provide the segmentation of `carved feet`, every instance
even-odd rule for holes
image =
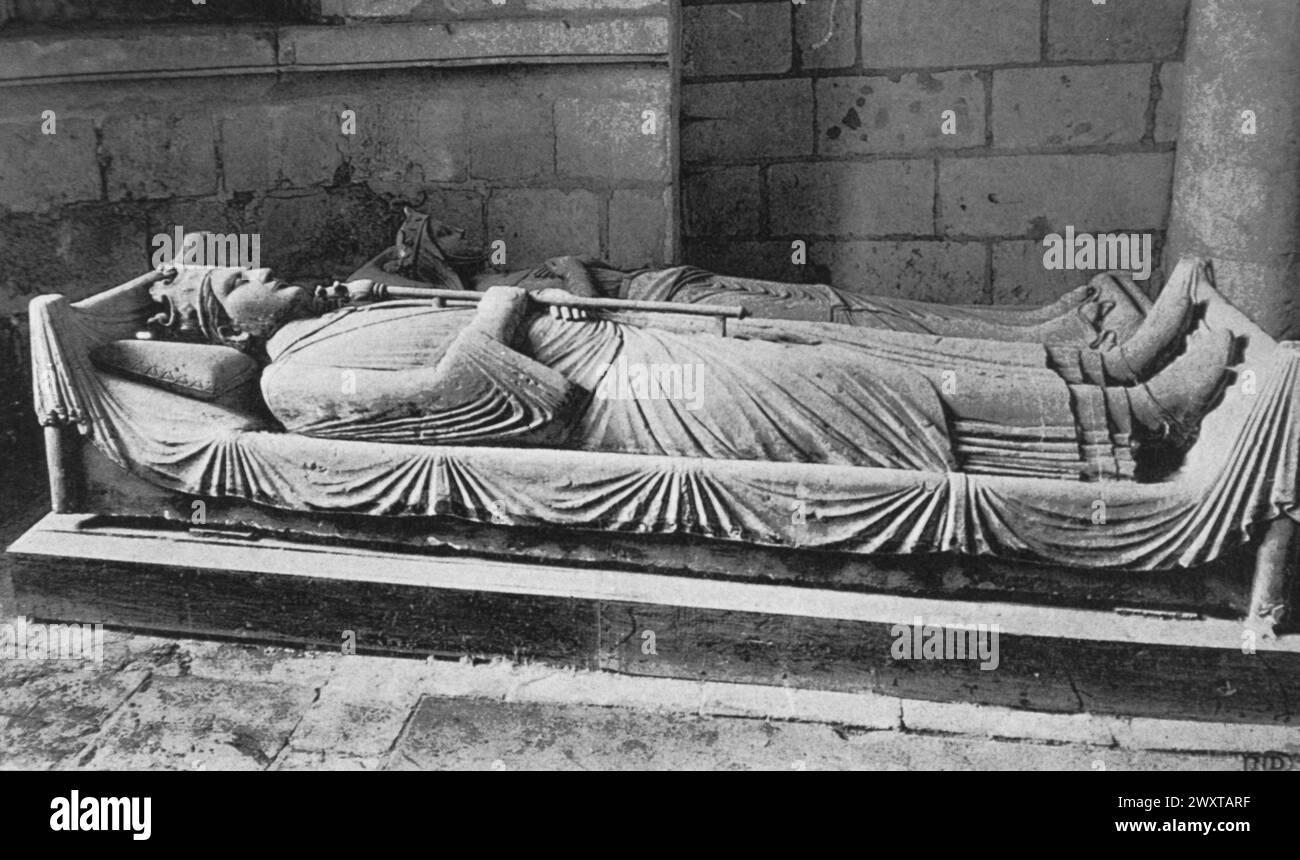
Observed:
[[[1141,427],[1145,441],[1162,443],[1164,447],[1180,453],[1190,449],[1199,434],[1201,420],[1215,405],[1231,378],[1230,368],[1235,350],[1235,336],[1229,331],[1212,331],[1200,326],[1184,339],[1185,350],[1182,355],[1147,381],[1127,388],[1128,395],[1136,430]]]

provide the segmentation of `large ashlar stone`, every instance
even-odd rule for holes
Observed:
[[[1036,61],[1040,59],[1040,0],[861,0],[862,62],[867,69],[953,67]]]
[[[1188,0],[1122,0],[1101,4],[1076,0],[1050,0],[1048,8],[1048,60],[1134,60],[1171,58],[1178,52],[1183,40]]]
[[[823,69],[847,67],[854,65],[857,49],[856,4],[845,0],[810,0],[794,6],[795,40],[802,69]]]
[[[909,153],[927,149],[955,149],[983,145],[985,140],[985,84],[972,71],[904,74],[894,79],[884,76],[823,78],[816,82],[818,153],[826,155],[872,154],[890,152]],[[944,132],[946,119],[951,119],[951,134]]]
[[[100,195],[100,177],[96,148],[95,130],[90,118],[62,117],[56,110],[52,134],[42,133],[42,116],[32,115],[29,119],[0,123],[0,206],[15,211],[41,211],[69,202],[97,199]]]
[[[494,180],[527,179],[554,174],[555,167],[555,135],[552,103],[544,98],[497,98],[488,97],[471,102],[470,141],[470,174],[472,178]]]
[[[663,265],[669,262],[667,243],[670,222],[669,193],[620,189],[613,192],[609,207],[609,259],[614,265],[628,268],[646,266]]]
[[[342,132],[341,106],[324,102],[269,105],[252,105],[233,108],[220,118],[222,160],[224,173],[225,191],[232,192],[270,190],[280,186],[301,187],[330,183],[343,159],[342,152],[348,141]]]
[[[906,234],[933,234],[934,163],[928,160],[902,159],[864,163],[834,162],[777,164],[769,170],[770,207],[769,226],[772,234],[792,237],[811,236],[863,237]],[[889,206],[880,205],[887,199]]]
[[[185,112],[178,106],[171,111],[157,113],[141,109],[125,114],[112,115],[105,120],[102,139],[108,162],[106,181],[109,199],[169,198],[177,196],[213,194],[217,186],[216,151],[214,123],[205,113]]]
[[[779,79],[687,85],[683,87],[681,142],[683,160],[713,162],[761,157],[813,154],[813,96],[812,81],[805,79]]]
[[[599,255],[600,206],[597,197],[589,191],[579,190],[568,192],[551,189],[513,189],[493,193],[488,206],[488,241],[502,240],[506,243],[507,265],[511,267],[528,267],[561,253]]]
[[[352,176],[356,180],[418,184],[437,181],[456,181],[463,178],[467,169],[466,105],[458,99],[431,97],[426,100],[413,99],[379,103],[361,99],[347,105],[357,113],[357,135],[347,143]]]
[[[986,249],[982,243],[927,241],[850,241],[846,242],[818,242],[810,246],[809,259],[828,268],[831,282],[839,288],[866,294],[957,304],[979,304],[987,302],[986,279]]]
[[[787,3],[744,3],[686,7],[682,10],[683,48],[682,73],[688,77],[741,74],[777,74],[789,71],[792,58],[791,5]]]
[[[669,172],[666,143],[670,125],[667,105],[606,99],[560,99],[555,106],[557,169],[562,176],[605,179],[667,180]]]
[[[951,159],[941,162],[939,170],[940,228],[945,235],[999,237],[1038,237],[1073,226],[1078,231],[1151,230],[1163,228],[1168,208],[1168,197],[1173,165],[1173,153],[1136,153],[1111,155],[1082,155],[1070,154]]]
[[[689,265],[737,276],[758,278],[793,283],[829,280],[829,274],[822,276],[825,267],[817,269],[815,259],[811,258],[803,264],[797,263],[790,240],[701,239],[687,238],[684,242],[684,261]]]
[[[1146,128],[1146,115],[1151,92],[1152,67],[1148,64],[1112,64],[1108,65],[1010,69],[996,70],[993,75],[993,141],[998,147],[1078,147],[1111,144],[1136,144],[1143,138]]]
[[[752,236],[763,228],[763,215],[760,167],[747,165],[714,169],[688,174],[683,179],[685,233],[689,236]]]

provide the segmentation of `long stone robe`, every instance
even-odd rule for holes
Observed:
[[[1098,297],[1115,305],[1102,324],[1122,342],[1139,323],[1150,304],[1132,282],[1122,283],[1118,275],[1100,276],[1091,283],[1070,291],[1051,303],[1040,307],[952,305],[875,295],[837,288],[824,284],[799,284],[723,275],[687,265],[628,274],[617,281],[616,292],[619,298],[712,305],[740,305],[757,318],[839,323],[865,328],[1010,342],[1085,344],[1099,335],[1094,323]],[[594,267],[590,270],[603,289],[612,270]]]
[[[292,324],[272,339],[262,383],[266,403],[286,429],[309,436],[421,444],[541,444],[595,451],[942,471],[964,468],[997,473],[1077,477],[1084,466],[1070,389],[1047,366],[1042,346],[1001,344],[796,323],[750,339],[630,325],[607,319],[567,323],[537,312],[521,317],[512,337],[493,338],[474,326],[477,310],[389,302]],[[657,368],[694,376],[695,392],[648,391],[627,380]]]

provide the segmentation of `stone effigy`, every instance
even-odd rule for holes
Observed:
[[[340,289],[357,299],[337,308],[336,289],[309,291],[248,270],[155,272],[75,304],[46,295],[31,302],[36,410],[47,427],[55,511],[150,516],[164,497],[183,504],[231,505],[309,534],[344,515],[359,528],[413,530],[431,538],[461,524],[513,532],[501,540],[516,548],[525,533],[563,536],[587,531],[639,542],[665,536],[857,555],[953,553],[1110,570],[1160,570],[1208,563],[1269,528],[1259,553],[1251,613],[1265,630],[1282,617],[1289,580],[1285,561],[1300,503],[1300,352],[1271,338],[1218,294],[1206,262],[1182,261],[1136,330],[1083,343],[1011,343],[800,320],[727,319],[725,335],[670,303],[671,314],[609,310],[608,300],[582,299],[549,288],[451,292],[470,307],[438,306],[443,300],[361,302],[384,291],[363,280]],[[682,371],[698,365],[704,374],[657,392],[634,369]],[[78,501],[77,479],[63,474],[65,444],[82,452],[82,478],[96,488],[90,502]],[[180,340],[140,341],[134,337],[145,325]],[[90,444],[78,447],[57,429],[72,424]]]
[[[945,338],[824,323],[792,323],[738,337],[625,324],[611,319],[576,320],[544,312],[521,287],[492,287],[474,309],[387,302],[318,313],[307,290],[278,281],[261,269],[183,269],[173,281],[154,287],[176,320],[195,319],[208,343],[239,346],[266,359],[260,385],[266,404],[285,430],[310,437],[415,444],[528,444],[613,453],[1083,479],[1153,477],[1195,442],[1200,421],[1229,379],[1234,334],[1197,325],[1195,278],[1168,290],[1122,344],[1105,337],[1105,349]],[[637,385],[624,379],[636,367]],[[350,287],[364,295],[364,281]]]
[[[1126,274],[1105,273],[1043,307],[958,306],[873,295],[873,284],[847,290],[823,284],[785,283],[724,275],[689,266],[623,271],[595,259],[570,256],[556,257],[533,269],[503,272],[486,267],[487,255],[466,240],[465,231],[408,208],[393,247],[353,274],[353,279],[401,280],[440,288],[482,290],[490,286],[511,285],[530,290],[559,287],[575,295],[646,301],[664,301],[703,306],[740,306],[753,317],[797,321],[841,323],[858,327],[998,341],[1080,345],[1092,343],[1105,332],[1122,341],[1135,330],[1150,307],[1149,300]]]

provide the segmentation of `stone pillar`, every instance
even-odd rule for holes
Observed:
[[[1218,287],[1230,301],[1277,338],[1300,339],[1300,3],[1295,0],[1191,0],[1181,127],[1178,139],[1175,174],[1166,270],[1180,254],[1197,254],[1213,258]],[[1252,116],[1255,134],[1248,133]]]

